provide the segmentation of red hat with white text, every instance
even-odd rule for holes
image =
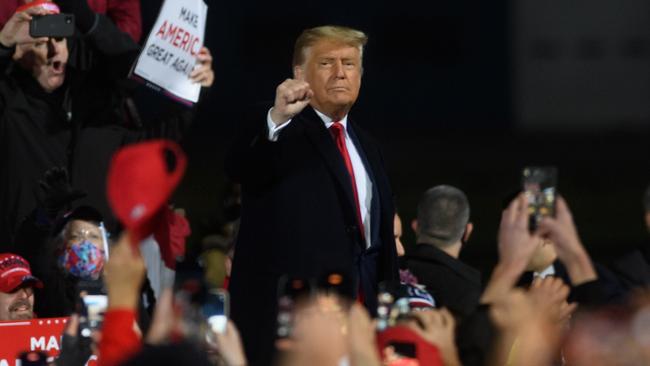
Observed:
[[[10,253],[2,253],[0,256],[0,292],[9,293],[13,292],[17,288],[23,285],[28,284],[34,287],[40,288],[44,287],[41,281],[32,275],[29,263],[23,257]]]

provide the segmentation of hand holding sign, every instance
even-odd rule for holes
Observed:
[[[211,86],[213,79],[213,74],[211,66],[212,58],[207,48],[203,47],[207,10],[207,5],[201,0],[165,0],[158,18],[144,46],[133,71],[133,75],[138,79],[144,80],[148,85],[155,89],[163,92],[187,104],[198,102],[201,86]]]
[[[190,79],[194,82],[199,84],[203,87],[209,87],[212,85],[214,78],[214,73],[212,67],[212,55],[207,47],[202,47],[197,55],[197,63],[194,69],[190,75]]]

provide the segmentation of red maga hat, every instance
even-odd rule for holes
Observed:
[[[16,13],[25,11],[31,8],[36,7],[40,7],[51,13],[57,14],[61,12],[59,6],[50,0],[37,0],[25,4],[17,8]]]
[[[113,157],[109,170],[107,187],[109,201],[114,212],[126,229],[130,231],[134,245],[153,232],[153,218],[167,202],[169,198],[179,183],[185,171],[187,163],[186,156],[178,144],[167,140],[151,140],[144,142],[126,146],[118,151]]]
[[[377,335],[377,345],[382,352],[386,347],[397,344],[404,345],[410,345],[415,353],[412,357],[417,360],[419,365],[424,366],[442,366],[443,364],[440,353],[437,347],[424,339],[414,331],[402,325],[398,325],[387,329]]]
[[[39,288],[44,287],[41,281],[32,275],[29,263],[25,259],[18,255],[10,253],[2,253],[0,256],[0,292],[6,293],[10,293],[20,286],[26,284]]]

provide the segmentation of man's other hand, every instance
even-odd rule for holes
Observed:
[[[310,86],[307,82],[294,79],[287,79],[277,87],[276,91],[275,104],[271,111],[271,120],[278,126],[285,123],[303,110],[309,103],[313,94]]]
[[[213,59],[211,53],[207,47],[202,47],[197,55],[197,61],[196,65],[194,69],[190,74],[190,78],[193,82],[198,83],[203,87],[211,87],[213,83],[214,79],[214,72],[212,68],[212,63]]]

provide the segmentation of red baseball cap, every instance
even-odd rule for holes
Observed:
[[[18,7],[16,12],[23,12],[31,8],[36,7],[40,7],[51,13],[57,14],[61,12],[59,6],[50,0],[36,0]]]
[[[152,219],[167,202],[169,198],[179,183],[185,171],[187,163],[186,156],[178,144],[168,140],[151,140],[145,142],[129,145],[121,149],[113,156],[108,176],[108,196],[111,207],[119,220],[131,232],[134,245],[153,232]]]
[[[414,358],[417,360],[419,365],[426,366],[442,366],[443,364],[440,353],[437,347],[418,335],[417,333],[405,326],[399,325],[387,329],[377,335],[377,344],[380,350],[383,350],[387,347],[396,344],[407,344],[412,346],[415,352]]]
[[[42,282],[32,275],[29,263],[23,257],[10,253],[2,253],[0,256],[0,292],[10,293],[23,284],[28,284],[41,289],[43,286]]]

